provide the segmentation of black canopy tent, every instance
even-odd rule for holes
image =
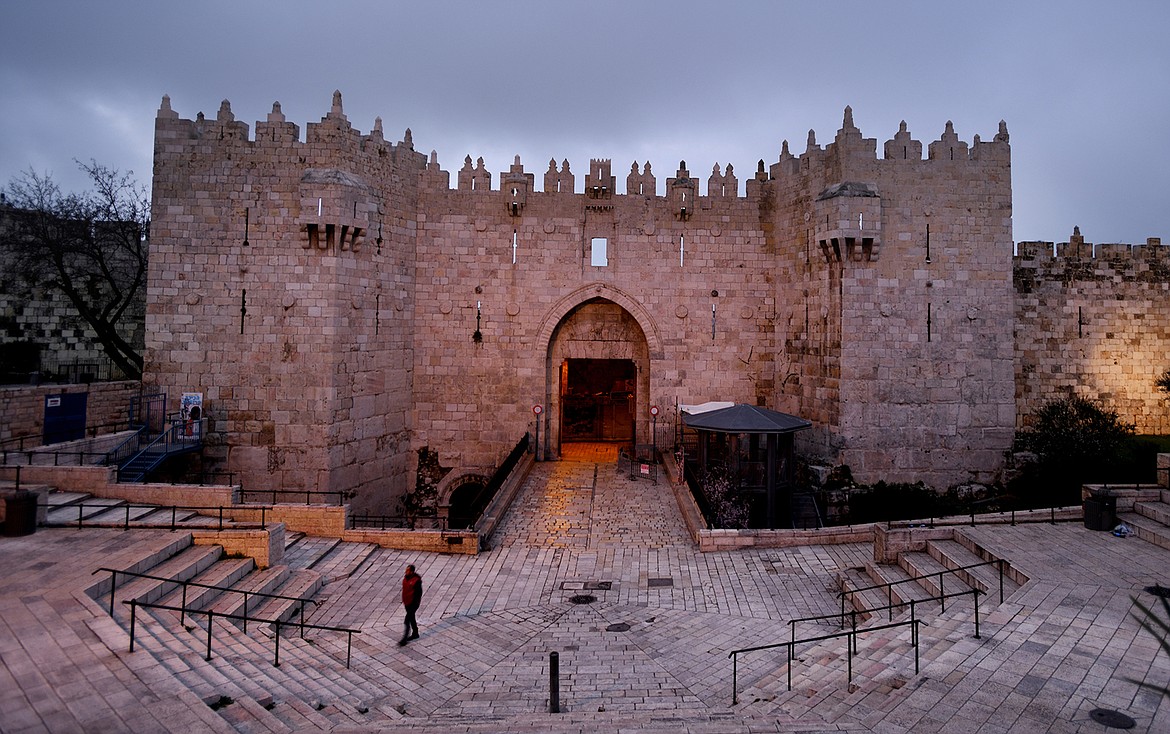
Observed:
[[[702,406],[683,406],[681,411],[685,427],[696,430],[698,437],[698,467],[700,476],[709,471],[725,470],[742,493],[763,493],[766,499],[765,523],[768,528],[778,528],[781,494],[790,497],[794,478],[794,433],[811,428],[811,422],[799,417],[757,406],[736,404],[712,410],[702,410]]]

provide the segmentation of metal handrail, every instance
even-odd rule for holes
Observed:
[[[939,577],[939,596],[921,601],[943,600],[942,609],[945,613],[945,598],[942,577],[947,574],[955,574],[959,572],[990,565],[996,565],[999,577],[999,595],[1001,605],[1004,600],[1004,559],[997,559],[931,573],[857,589],[843,590],[837,593],[841,600],[841,617],[844,617],[845,596],[880,589],[886,589],[888,605],[871,611],[879,611],[890,608],[890,619],[892,619],[894,606],[900,608],[906,606],[906,601],[895,605],[893,601],[892,590],[894,586],[915,582],[935,577]]]
[[[923,600],[910,600],[910,619],[867,627],[856,627],[856,610],[852,610],[853,625],[847,631],[799,639],[795,639],[795,623],[803,621],[813,621],[825,619],[835,619],[838,615],[824,615],[793,620],[789,621],[791,637],[789,641],[733,650],[727,655],[733,662],[733,705],[738,704],[737,691],[737,672],[738,654],[786,647],[788,651],[787,668],[787,689],[791,692],[791,672],[792,664],[795,659],[794,650],[796,645],[835,639],[843,637],[847,638],[848,684],[852,685],[852,656],[857,653],[857,636],[861,633],[895,628],[908,625],[912,627],[912,644],[915,654],[915,674],[919,674],[919,637],[918,626],[928,624],[916,617],[916,603],[937,601],[941,599],[971,594],[974,602],[975,639],[981,639],[980,630],[978,596],[982,592],[977,589],[971,589],[967,591],[938,596]]]
[[[312,599],[262,592],[250,591],[228,587],[212,585],[186,580],[163,577],[147,574],[103,567],[92,572],[91,576],[101,572],[111,572],[111,595],[109,612],[112,618],[114,613],[118,574],[182,585],[182,606],[180,610],[180,621],[182,625],[186,611],[199,611],[186,609],[187,587],[192,586],[226,592],[242,594],[244,598],[244,614],[247,614],[249,597],[259,596],[264,598],[302,602],[301,613],[303,623],[303,604],[307,602],[319,606],[319,602]],[[246,621],[243,629],[246,633]]]
[[[240,494],[240,499],[241,503],[246,503],[246,495],[254,494],[264,496],[271,496],[271,504],[277,504],[277,496],[287,495],[296,497],[304,496],[305,500],[304,504],[311,504],[310,497],[317,496],[335,496],[338,500],[338,506],[342,505],[346,492],[342,491],[300,490],[254,489],[241,489]]]
[[[382,530],[393,529],[409,529],[414,530],[417,522],[423,520],[434,521],[439,524],[439,530],[448,531],[447,518],[436,515],[385,515],[361,514],[349,513],[348,518],[348,529],[378,529]]]
[[[216,617],[228,619],[243,620],[246,626],[247,621],[252,621],[275,625],[275,642],[274,667],[279,667],[280,625],[289,623],[276,619],[266,619],[228,613],[221,613],[210,610],[187,610],[191,613],[204,614],[208,616],[207,635],[207,650],[205,660],[210,661],[212,657],[211,652],[214,621]],[[360,634],[361,630],[303,623],[303,607],[301,622],[291,624],[300,628],[300,634],[303,640],[305,628],[326,631],[343,632],[347,634],[347,650],[346,669],[350,667],[353,634]],[[136,620],[136,611],[138,607],[176,611],[183,611],[173,606],[141,602],[133,599],[122,603],[131,606],[130,639],[129,652],[134,652]]]
[[[75,451],[45,450],[43,446],[33,449],[24,449],[16,450],[10,449],[0,450],[0,463],[8,464],[10,456],[23,457],[27,466],[48,466],[49,464],[38,464],[34,462],[34,457],[52,457],[53,461],[51,465],[55,467],[62,466],[61,457],[76,457],[77,464],[67,463],[63,466],[85,466],[86,457],[102,459],[92,466],[100,466],[105,465],[105,458],[109,453],[100,451]]]
[[[119,466],[123,460],[137,453],[141,442],[142,436],[146,429],[146,425],[140,425],[129,429],[135,432],[129,436],[115,447],[106,453],[106,457],[104,464],[108,466]],[[129,448],[132,444],[134,448]]]
[[[216,511],[218,515],[218,531],[224,531],[224,516],[225,506],[191,506],[140,504],[126,503],[122,505],[108,505],[97,503],[71,503],[62,505],[40,504],[37,509],[45,508],[46,512],[77,507],[78,511],[77,528],[82,529],[86,520],[83,511],[86,507],[103,509],[108,511],[125,509],[125,519],[123,523],[123,530],[128,530],[130,526],[130,510],[136,508],[142,509],[171,510],[170,531],[178,530],[177,511],[190,511],[202,515],[201,511]],[[261,519],[259,525],[252,523],[237,523],[228,518],[229,522],[233,523],[229,529],[259,529],[266,530],[266,520],[267,506],[260,506]],[[110,527],[107,523],[91,523],[89,527]],[[227,509],[248,509],[237,505]],[[200,527],[201,530],[209,530],[213,528]]]

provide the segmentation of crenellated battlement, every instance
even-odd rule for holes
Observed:
[[[1148,237],[1145,243],[1096,243],[1086,242],[1077,226],[1067,242],[1037,241],[1022,241],[1017,244],[1014,258],[1017,263],[1026,262],[1042,263],[1051,261],[1058,264],[1069,261],[1094,261],[1123,263],[1127,261],[1142,262],[1163,267],[1170,266],[1170,246],[1163,246],[1160,237]]]
[[[171,107],[171,98],[164,96],[156,117],[156,147],[162,155],[243,147],[262,153],[270,149],[300,156],[329,155],[354,158],[355,167],[368,167],[368,162],[415,152],[409,128],[399,143],[390,143],[384,138],[381,118],[376,118],[371,132],[364,134],[352,125],[343,110],[341,93],[335,90],[330,111],[317,121],[305,125],[303,141],[299,125],[287,121],[277,101],[265,120],[255,123],[255,136],[250,138],[248,125],[236,120],[229,101],[223,100],[214,120],[199,113],[194,120],[182,119]],[[960,139],[949,120],[939,138],[927,146],[927,156],[923,159],[923,143],[913,138],[904,120],[895,135],[885,142],[879,159],[876,138],[865,138],[854,122],[852,107],[845,107],[843,121],[832,142],[822,147],[817,144],[815,131],[809,130],[805,153],[793,156],[785,139],[777,162],[759,170],[742,195],[731,164],[722,169],[715,163],[704,192],[699,190],[697,178],[691,196],[717,199],[757,198],[769,181],[794,177],[831,177],[843,167],[898,161],[924,165],[1005,164],[1010,160],[1009,138],[1004,121],[991,142],[982,142],[978,134],[970,144]],[[482,157],[467,155],[455,178],[455,190],[483,193],[513,188],[504,184],[511,171],[500,173],[499,188],[493,186],[492,175]],[[641,173],[636,160],[626,181],[624,195],[672,198],[669,188],[659,197],[649,161],[643,163]],[[553,158],[542,182],[544,193],[573,193],[575,181],[567,159],[559,166]],[[440,167],[437,155],[432,151],[429,162],[422,158],[411,162],[422,171],[425,188],[450,187],[451,174]],[[597,183],[598,192],[605,191],[607,196],[621,195],[616,189],[616,177],[606,174],[614,183]],[[584,191],[588,194],[594,189],[592,167]]]

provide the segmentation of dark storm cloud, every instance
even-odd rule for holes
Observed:
[[[831,141],[849,104],[864,135],[885,142],[905,119],[913,136],[929,144],[952,119],[961,138],[992,137],[1003,118],[1012,133],[1016,239],[1065,239],[1077,223],[1090,241],[1138,241],[1167,234],[1165,196],[1159,189],[1170,154],[1165,121],[1170,110],[1170,50],[1162,37],[1170,22],[1170,7],[1163,3],[1014,3],[767,3],[536,2],[141,3],[124,1],[15,3],[5,9],[6,43],[0,47],[0,183],[26,168],[50,171],[69,188],[82,185],[72,159],[97,160],[150,178],[153,116],[164,93],[181,116],[214,115],[222,99],[229,99],[237,118],[253,126],[279,99],[287,119],[303,126],[324,116],[338,88],[352,125],[367,132],[381,116],[387,138],[398,140],[409,126],[419,150],[435,149],[444,168],[455,171],[465,156],[482,157],[495,176],[518,155],[539,180],[550,158],[568,159],[581,180],[591,157],[610,157],[621,179],[633,160],[650,160],[661,182],[685,159],[692,173],[704,179],[714,163],[733,163],[741,181],[754,173],[757,159],[774,162],[785,138],[795,154],[803,153],[810,127],[821,145]]]

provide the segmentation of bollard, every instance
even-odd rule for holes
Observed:
[[[554,651],[549,653],[549,713],[560,713],[559,690],[559,654]]]

